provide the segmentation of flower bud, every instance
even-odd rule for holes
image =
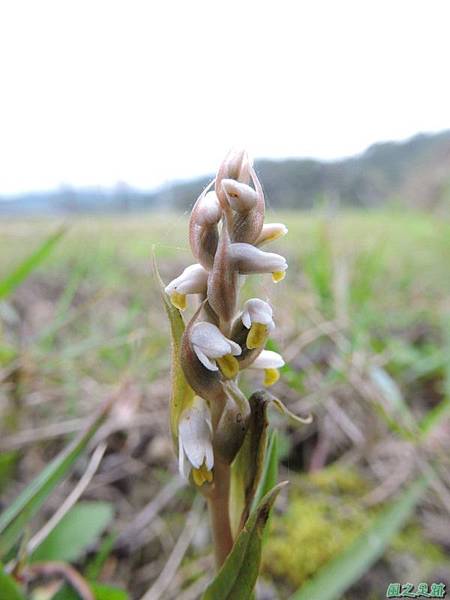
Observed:
[[[228,224],[231,240],[234,242],[240,242],[253,243],[259,235],[263,226],[265,209],[264,198],[261,187],[252,167],[251,172],[253,181],[257,183],[257,191],[250,186],[231,179],[224,179],[222,182],[222,189],[224,190],[228,205],[233,209],[234,213],[228,213]]]
[[[215,190],[220,204],[229,221],[227,226],[231,227],[232,223],[232,217],[231,208],[228,202],[224,188],[222,186],[223,179],[231,179],[246,184],[250,183],[250,173],[251,165],[246,151],[239,151],[231,150],[220,165],[215,181]]]
[[[193,294],[205,294],[207,289],[208,272],[199,264],[194,264],[184,269],[182,273],[165,287],[165,291],[169,296],[173,305],[179,309],[184,310],[187,304],[186,299],[186,295]]]
[[[241,213],[246,213],[255,206],[258,197],[256,191],[248,185],[244,184],[232,179],[224,179],[222,182],[222,187],[226,195],[229,204],[234,211]]]
[[[220,220],[222,213],[218,199],[214,191],[207,192],[209,185],[202,193],[195,204],[192,210],[189,225],[189,239],[192,252],[196,259],[207,269],[211,269],[218,242],[218,230],[217,225]]]
[[[288,231],[287,227],[283,224],[279,223],[269,223],[263,225],[261,232],[259,236],[255,242],[255,245],[259,246],[275,240],[286,235]]]
[[[288,267],[286,259],[280,255],[263,251],[250,244],[242,243],[232,243],[230,250],[230,254],[240,274],[265,273],[272,273],[272,279],[277,282],[282,280]]]

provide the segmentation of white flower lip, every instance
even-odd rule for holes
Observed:
[[[248,300],[247,300],[244,306],[244,310],[241,317],[242,322],[247,329],[251,328],[252,323],[259,323],[267,326],[269,332],[273,330],[275,326],[272,316],[273,315],[271,306],[266,302],[258,298],[253,298]]]
[[[198,322],[192,328],[190,338],[194,351],[198,358],[206,368],[212,371],[217,371],[218,367],[215,360],[229,354],[236,356],[241,354],[242,350],[238,344],[224,336],[221,332],[218,327],[211,323],[205,322]]]
[[[278,254],[263,251],[250,244],[244,243],[233,243],[230,248],[230,252],[236,264],[240,274],[264,273],[283,272],[287,270],[288,266],[286,259],[282,256]]]
[[[210,414],[206,402],[201,398],[196,396],[192,406],[183,411],[178,424],[179,442],[179,468],[181,475],[188,479],[191,468],[199,469],[204,463],[208,471],[212,471],[214,460],[212,444],[212,427]]]
[[[206,292],[208,273],[200,264],[193,264],[184,269],[184,270],[178,277],[173,280],[166,286],[165,291],[169,296],[174,292],[182,294],[194,294]]]
[[[262,369],[276,369],[281,367],[285,365],[285,361],[279,353],[273,351],[267,350],[263,350],[250,366],[249,368]]]
[[[231,208],[237,212],[247,212],[254,207],[257,201],[257,192],[248,185],[232,179],[223,179],[221,183],[222,187],[225,192]]]

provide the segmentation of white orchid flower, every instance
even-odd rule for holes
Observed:
[[[277,382],[280,376],[278,369],[286,364],[281,355],[276,352],[267,350],[263,350],[250,366],[249,368],[263,370],[265,375],[264,381],[264,385],[268,387]]]
[[[272,278],[274,282],[278,282],[284,279],[288,265],[286,259],[279,254],[266,252],[250,244],[244,243],[232,243],[230,249],[231,255],[236,264],[240,274],[265,273],[272,273]]]
[[[211,371],[216,371],[220,368],[223,375],[227,378],[231,378],[235,377],[239,369],[239,364],[235,357],[241,354],[241,347],[235,342],[225,337],[216,325],[206,322],[199,322],[194,325],[191,330],[190,339],[192,346],[197,357],[206,368]]]
[[[191,472],[194,483],[200,487],[205,482],[211,482],[213,478],[212,470],[214,463],[214,459],[212,443],[212,427],[210,413],[205,400],[198,396],[195,396],[193,404],[182,412],[178,423],[179,469],[181,475],[188,479]]]
[[[194,264],[185,268],[183,272],[166,286],[165,291],[170,297],[172,304],[182,311],[187,307],[186,295],[191,294],[202,294],[206,293],[207,286],[208,272],[199,264]]]
[[[274,329],[275,325],[272,316],[272,307],[266,302],[257,298],[248,299],[244,306],[244,310],[241,316],[242,323],[249,331],[246,341],[247,348],[252,349],[259,348],[263,346],[269,333]]]

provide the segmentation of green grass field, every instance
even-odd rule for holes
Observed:
[[[450,406],[450,222],[432,216],[400,212],[316,214],[274,214],[266,221],[282,221],[289,227],[289,235],[269,248],[287,255],[289,267],[285,281],[274,285],[269,276],[249,278],[242,294],[273,300],[277,330],[271,343],[288,361],[274,390],[294,412],[315,414],[314,424],[298,431],[279,419],[283,477],[292,479],[291,496],[311,510],[312,532],[299,531],[288,544],[311,547],[322,531],[331,531],[332,544],[319,543],[306,557],[302,549],[284,561],[283,529],[296,512],[274,517],[274,542],[268,544],[264,577],[285,598],[353,540],[384,504],[395,496],[405,482],[431,463],[445,491],[450,483],[448,456],[450,441],[447,410]],[[105,460],[83,498],[111,503],[116,517],[107,530],[121,536],[139,511],[171,481],[177,463],[171,451],[166,411],[169,394],[169,348],[168,327],[151,271],[151,254],[154,247],[162,277],[167,282],[193,261],[186,239],[186,215],[145,214],[113,217],[79,217],[66,222],[67,231],[49,257],[0,305],[0,407],[2,418],[0,468],[0,489],[7,504],[61,447],[62,443],[108,394],[122,386],[123,393]],[[382,598],[390,580],[431,581],[448,572],[450,539],[441,532],[450,524],[446,494],[433,491],[406,531],[359,584],[348,592],[348,599]],[[180,530],[180,516],[191,505],[191,491],[175,490],[160,513],[158,524],[147,524],[134,543],[112,544],[93,577],[128,588],[136,598],[157,578]],[[16,220],[0,223],[0,281],[62,224],[60,219]],[[203,577],[206,539],[200,537],[164,598],[176,598]],[[48,503],[31,530],[36,531],[67,494],[84,469],[83,464]],[[75,559],[83,572],[91,568],[102,548],[97,540]],[[339,499],[350,494],[355,513],[353,530],[340,512]],[[338,503],[337,516],[331,520],[319,506]],[[427,543],[433,560],[425,561],[418,548]],[[243,383],[248,392],[262,383],[256,377]],[[326,483],[315,481],[315,471],[330,473]],[[343,472],[356,484],[345,483]]]

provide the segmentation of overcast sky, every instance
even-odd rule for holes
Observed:
[[[409,137],[419,131],[435,131],[450,127],[450,3],[446,1],[329,1],[163,0],[132,1],[1,0],[0,9],[0,194],[52,188],[63,183],[77,185],[112,185],[119,180],[145,189],[174,178],[185,178],[213,171],[230,146],[245,145],[255,157],[311,156],[329,159],[360,152],[375,141]]]

